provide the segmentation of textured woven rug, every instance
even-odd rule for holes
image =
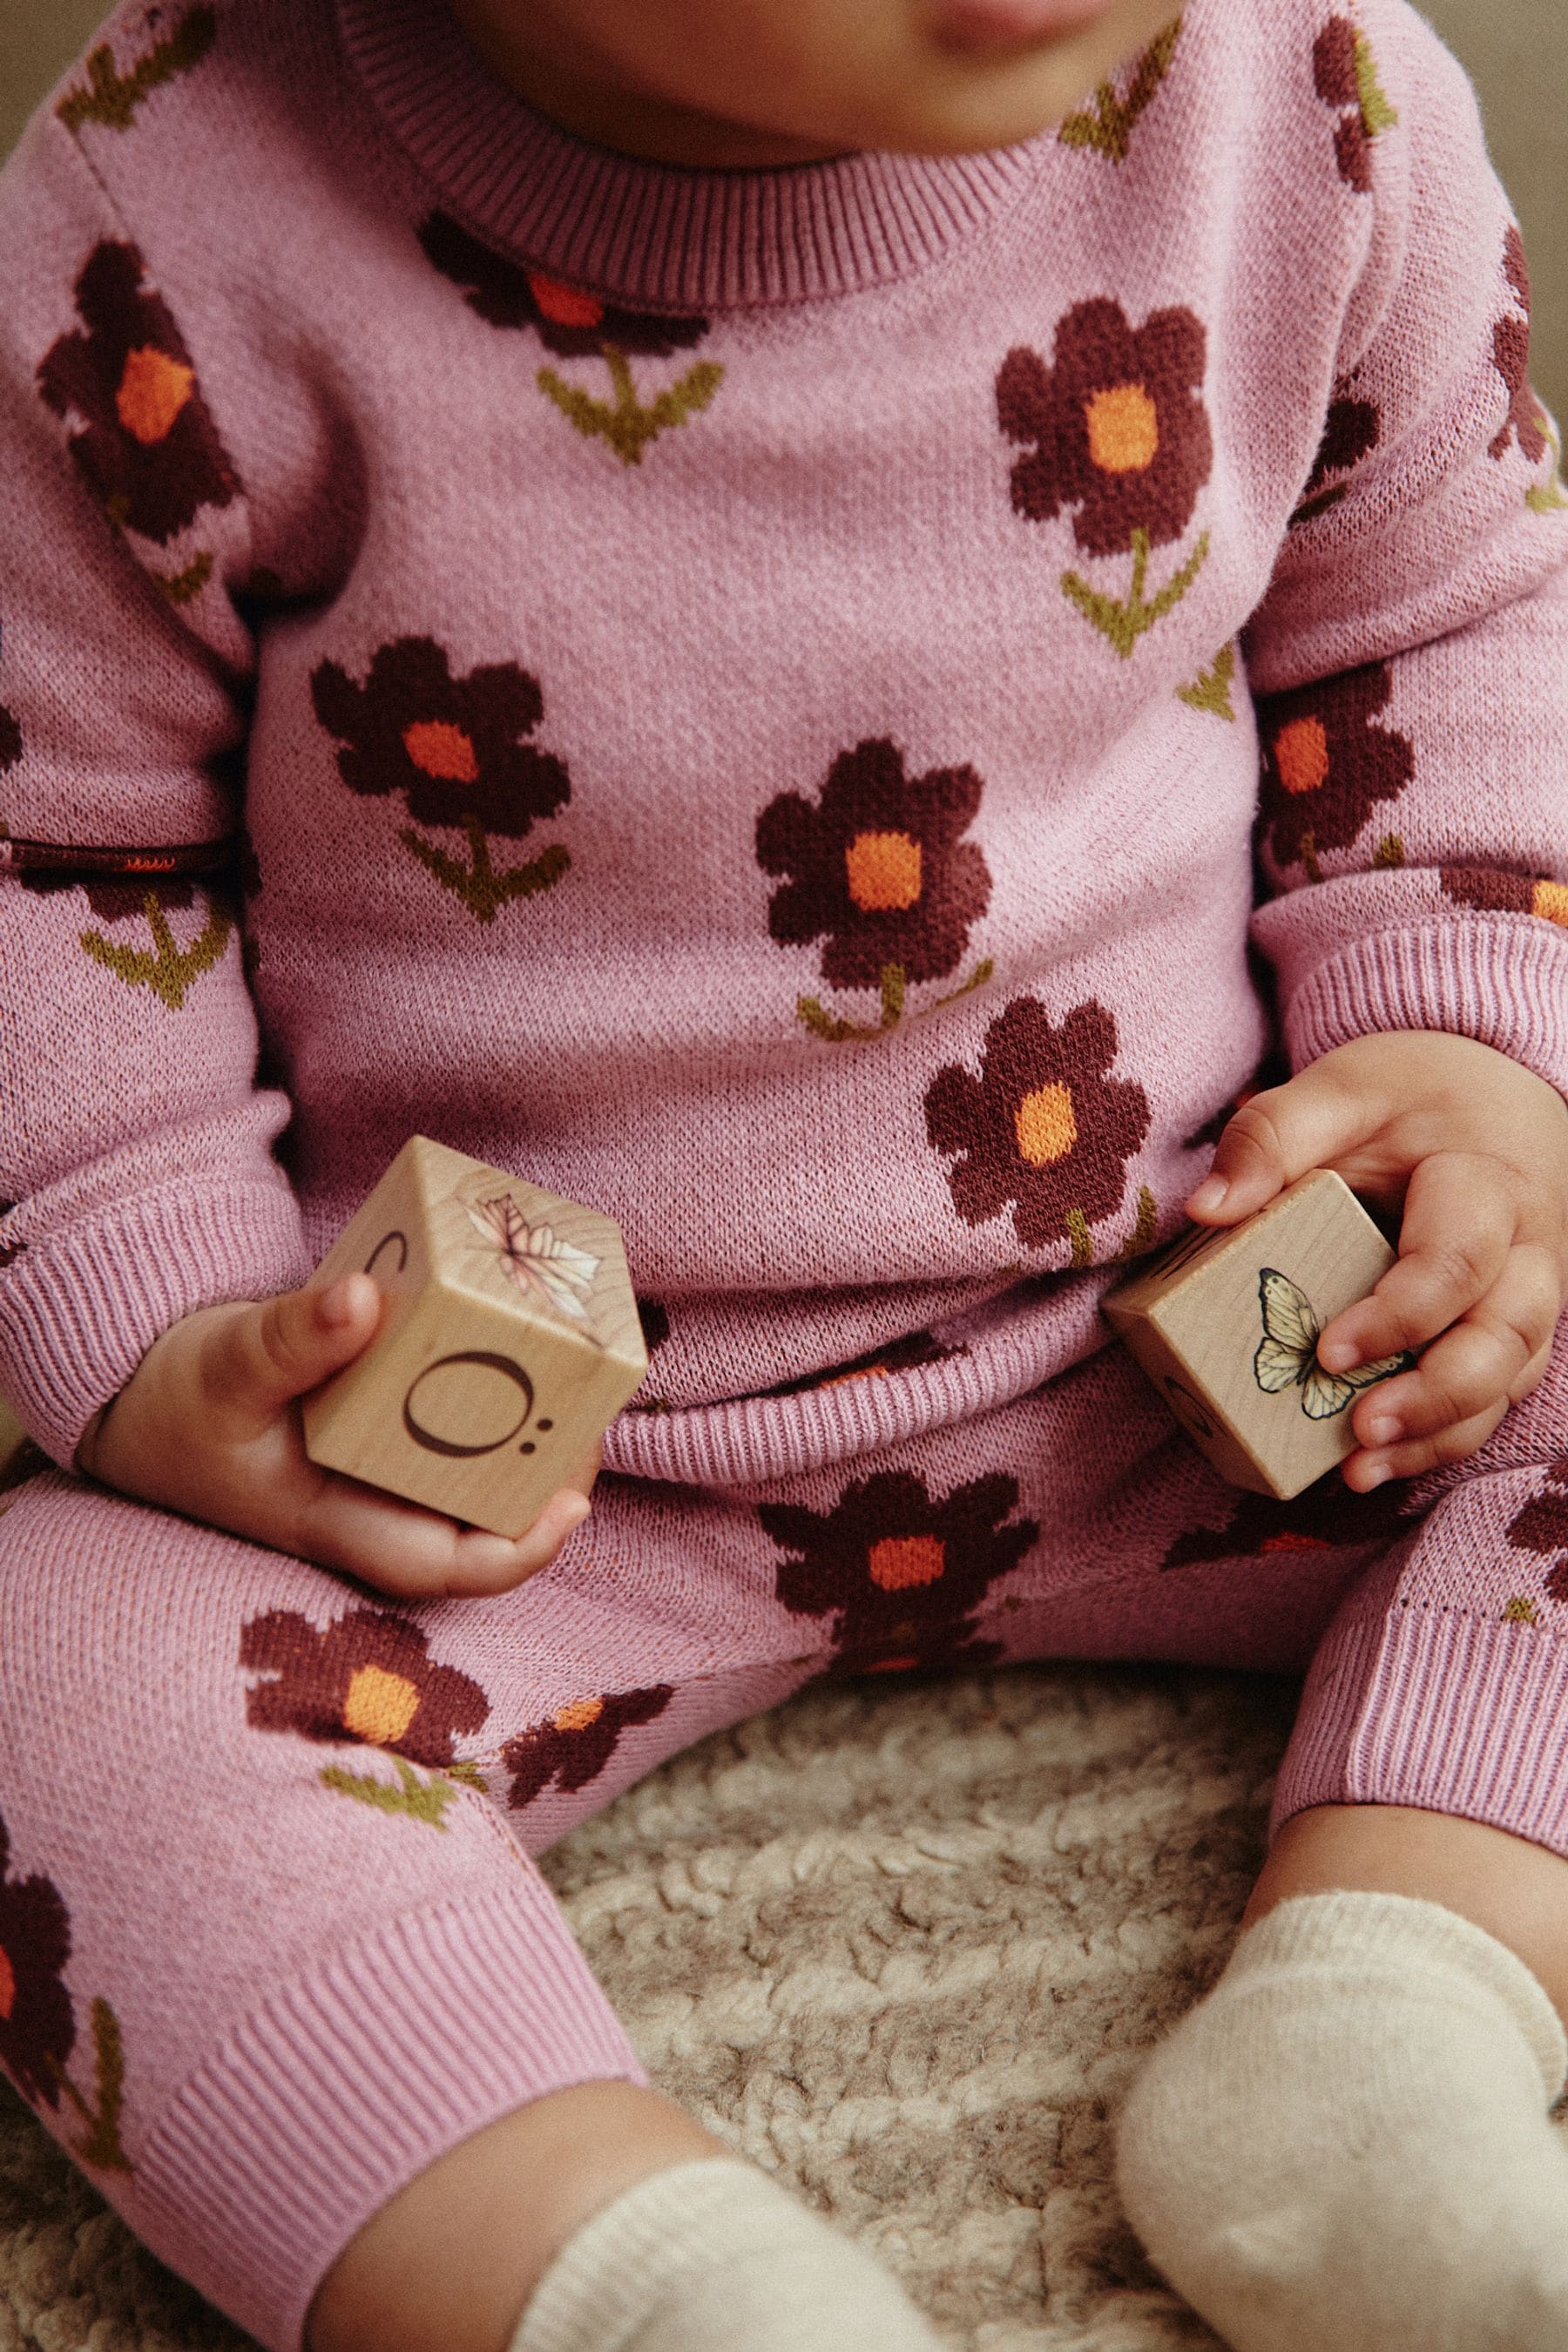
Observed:
[[[723,2137],[884,2254],[957,2352],[1213,2352],[1217,2341],[1150,2271],[1119,2211],[1110,2179],[1110,2119],[1142,2051],[1218,1973],[1260,1857],[1267,1806],[1295,1699],[1291,1685],[1178,1669],[1013,1669],[921,1685],[847,1684],[816,1689],[672,1760],[557,1846],[544,1866],[656,2082]],[[141,2250],[9,2093],[0,2089],[0,2351],[237,2350],[246,2341]]]

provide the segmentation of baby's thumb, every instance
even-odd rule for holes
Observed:
[[[374,1334],[379,1320],[380,1295],[371,1277],[356,1273],[324,1287],[311,1286],[282,1295],[224,1321],[213,1332],[203,1370],[203,1387],[213,1407],[264,1423],[358,1356]]]
[[[1372,1122],[1364,1101],[1311,1067],[1282,1084],[1251,1097],[1228,1122],[1220,1138],[1209,1174],[1185,1202],[1188,1215],[1210,1224],[1229,1224],[1255,1213],[1310,1169],[1327,1166],[1363,1139]]]

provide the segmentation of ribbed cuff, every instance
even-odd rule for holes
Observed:
[[[1285,1899],[1243,1934],[1220,1980],[1227,1991],[1241,1990],[1294,1970],[1393,1977],[1408,1989],[1423,1976],[1459,1978],[1504,2004],[1540,2067],[1545,2098],[1554,2102],[1568,2073],[1568,2037],[1549,1996],[1531,1969],[1517,1954],[1479,1925],[1436,1902],[1377,1890],[1338,1890]]]
[[[132,1197],[106,1215],[80,1221],[26,1247],[0,1281],[0,1385],[26,1432],[62,1466],[69,1469],[85,1423],[124,1386],[157,1337],[196,1308],[239,1299],[264,1298],[304,1281],[311,1270],[296,1200],[281,1181],[275,1187],[251,1182],[223,1190],[184,1188]]]
[[[1332,1630],[1314,1659],[1272,1807],[1270,1835],[1292,1814],[1314,1805],[1360,1803],[1402,1805],[1472,1819],[1509,1832],[1568,1858],[1568,1649],[1538,1625],[1468,1615],[1456,1609],[1396,1605],[1390,1618],[1355,1618]]]
[[[1458,916],[1409,923],[1372,933],[1331,953],[1308,973],[1283,1009],[1284,1030],[1292,1066],[1299,1069],[1333,1048],[1365,1034],[1401,1030],[1431,1030],[1462,1034],[1498,1049],[1568,1094],[1568,930],[1533,917],[1492,918]]]
[[[647,2078],[542,1880],[521,1860],[510,1890],[430,1908],[398,1920],[377,1939],[340,1951],[251,2014],[193,2077],[140,2150],[126,2216],[157,2253],[264,2346],[295,2352],[319,2283],[363,2223],[437,2158],[481,2128],[541,2096],[586,2081],[616,2079],[644,2085]]]

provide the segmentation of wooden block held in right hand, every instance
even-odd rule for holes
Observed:
[[[1230,1483],[1286,1500],[1296,1495],[1356,1449],[1349,1418],[1357,1396],[1376,1379],[1389,1377],[1410,1360],[1403,1356],[1337,1381],[1315,1367],[1315,1338],[1334,1317],[1369,1294],[1394,1260],[1394,1251],[1342,1180],[1331,1171],[1312,1170],[1243,1224],[1223,1228],[1193,1227],[1106,1295],[1100,1307],[1112,1327],[1162,1392],[1194,1444]]]

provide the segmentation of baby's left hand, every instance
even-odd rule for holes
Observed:
[[[1402,1207],[1397,1261],[1369,1297],[1331,1319],[1319,1339],[1319,1361],[1334,1372],[1408,1349],[1423,1351],[1417,1367],[1376,1384],[1358,1401],[1352,1420],[1359,1448],[1344,1464],[1345,1482],[1358,1491],[1462,1459],[1486,1443],[1510,1406],[1542,1380],[1568,1286],[1568,1103],[1546,1082],[1494,1049],[1457,1034],[1400,1031],[1363,1037],[1330,1052],[1289,1081],[1252,1097],[1224,1129],[1210,1174],[1184,1204],[1194,1221],[1215,1227],[1239,1223],[1309,1169],[1331,1168],[1373,1204]]]

